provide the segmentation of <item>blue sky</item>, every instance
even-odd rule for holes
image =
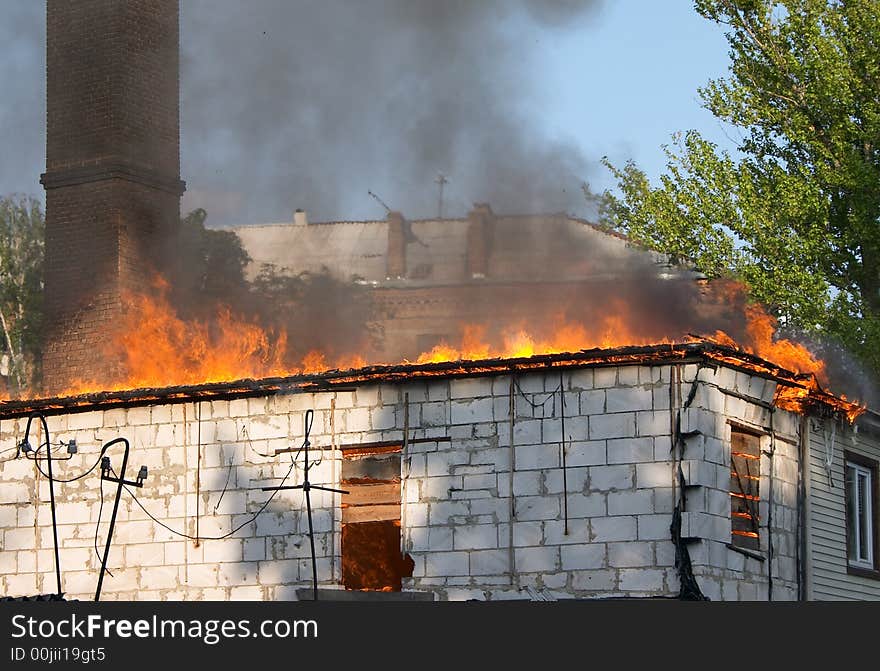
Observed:
[[[582,32],[566,34],[563,39],[543,46],[545,85],[549,104],[544,107],[544,119],[552,133],[577,143],[591,157],[608,156],[615,165],[632,158],[655,179],[663,171],[666,160],[660,145],[669,143],[673,133],[696,128],[706,137],[724,147],[734,146],[720,122],[701,106],[697,90],[711,79],[725,76],[728,68],[728,46],[721,27],[702,18],[687,0],[624,0],[605,3],[597,20]],[[597,189],[611,188],[614,184],[606,171],[598,171],[594,184]]]
[[[334,76],[346,77],[358,61],[344,58],[345,45],[360,31],[383,31],[388,15],[375,25],[364,25],[371,15],[351,0],[336,2],[332,11],[314,0],[296,1],[182,0],[182,176],[190,185],[183,208],[202,206],[209,210],[209,223],[222,224],[286,220],[293,208],[302,206],[331,218],[374,218],[385,214],[365,193],[369,187],[411,216],[429,216],[436,199],[432,177],[442,171],[450,175],[448,211],[461,215],[473,201],[503,199],[522,190],[523,175],[479,162],[485,158],[430,145],[419,146],[418,169],[411,169],[406,142],[385,154],[389,134],[399,131],[399,118],[378,137],[372,128],[358,136],[357,114],[324,121],[322,141],[311,148],[302,139],[321,126],[323,116],[343,104],[358,105],[337,91],[323,103],[325,92],[352,86],[357,95],[381,100],[412,54],[423,51],[438,62],[426,71],[441,77],[446,60],[467,79],[467,62],[456,61],[456,50],[470,57],[469,44],[480,37],[481,21],[493,21],[487,48],[502,51],[503,63],[480,68],[463,97],[479,91],[477,84],[497,69],[501,82],[490,82],[492,114],[499,114],[498,96],[508,96],[519,120],[499,119],[509,136],[526,133],[531,137],[511,154],[518,163],[534,155],[539,166],[528,176],[555,185],[555,170],[589,182],[596,192],[614,185],[599,160],[606,155],[617,165],[632,157],[654,179],[661,173],[665,160],[660,146],[675,132],[693,128],[725,146],[732,145],[717,121],[698,104],[697,88],[727,70],[727,46],[721,29],[697,15],[689,0],[606,0],[589,9],[572,11],[568,22],[531,25],[529,12],[505,11],[514,5],[496,4],[510,20],[510,30],[496,30],[495,15],[479,17],[480,4],[469,6],[461,23],[452,23],[449,35],[461,39],[436,58],[425,44],[432,31],[415,32],[407,42],[406,24],[395,28],[401,40],[379,38],[356,43],[355,49],[379,49],[364,56],[366,77],[385,67],[391,71],[358,88],[355,80],[336,86]],[[38,0],[0,0],[7,21],[0,23],[0,76],[5,94],[0,100],[0,195],[18,191],[43,197],[38,179],[45,166],[44,3]],[[302,104],[302,79],[283,78],[314,53],[326,67],[312,107]],[[337,34],[318,37],[295,31],[307,11],[338,27]],[[480,142],[480,134],[498,123],[494,116],[476,122],[474,134],[448,134],[461,147]],[[526,209],[553,209],[561,201],[538,194],[511,204]],[[415,66],[410,79],[399,76],[405,88],[423,84],[430,94],[434,76]],[[444,118],[438,113],[413,118],[413,127],[435,128]],[[265,92],[294,87],[274,104],[254,104]],[[443,104],[457,92],[453,71],[451,93],[437,80]],[[587,4],[587,0],[567,1],[559,6]],[[454,120],[463,110],[451,102]],[[384,64],[382,50],[391,52],[392,60]],[[370,0],[388,7],[397,0]],[[524,8],[538,0],[519,0]],[[230,46],[231,35],[242,42]]]

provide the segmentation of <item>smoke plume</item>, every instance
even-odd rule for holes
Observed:
[[[536,127],[541,74],[535,67],[535,55],[562,31],[584,28],[600,4],[594,0],[362,0],[356,2],[335,0],[263,1],[256,6],[234,0],[181,0],[181,92],[183,175],[191,188],[183,206],[206,208],[209,225],[289,220],[295,207],[307,209],[312,220],[383,217],[385,211],[366,194],[371,189],[393,208],[411,217],[437,216],[437,174],[447,175],[444,215],[461,216],[474,201],[489,201],[495,210],[513,212],[583,210],[585,204],[580,185],[588,175],[590,163],[576,148],[544,136]]]

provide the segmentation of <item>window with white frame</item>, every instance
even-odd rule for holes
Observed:
[[[848,558],[850,566],[872,570],[876,568],[876,526],[875,494],[877,468],[877,464],[848,453],[845,465],[845,492]]]

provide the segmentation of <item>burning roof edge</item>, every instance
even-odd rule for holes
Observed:
[[[625,365],[662,365],[672,363],[701,363],[712,366],[723,365],[739,371],[773,380],[796,393],[802,412],[812,414],[845,415],[852,421],[867,410],[821,389],[813,376],[793,373],[761,358],[738,349],[706,340],[685,343],[619,347],[608,349],[596,348],[577,352],[535,355],[530,357],[369,366],[356,369],[327,371],[317,374],[307,374],[200,384],[99,392],[68,396],[0,401],[0,419],[15,419],[37,411],[49,416],[124,407],[211,400],[225,400],[278,394],[349,390],[355,385],[376,383],[496,375],[548,368],[567,369]],[[872,412],[872,424],[880,428],[880,416]]]

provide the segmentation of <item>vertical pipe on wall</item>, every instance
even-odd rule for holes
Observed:
[[[800,421],[800,466],[801,470],[799,478],[800,494],[800,512],[799,525],[801,558],[800,563],[800,577],[799,584],[801,585],[800,600],[808,602],[811,598],[811,585],[809,577],[811,573],[810,540],[808,532],[809,526],[810,504],[810,472],[809,421],[805,414]]]
[[[336,441],[335,426],[335,413],[337,393],[335,390],[330,401],[330,418],[332,478],[333,486],[337,487],[339,483],[337,468]],[[331,521],[330,546],[331,580],[336,581],[336,524],[337,492],[331,493]]]
[[[774,494],[774,465],[775,443],[775,433],[773,420],[774,416],[774,408],[770,407],[770,423],[770,450],[764,453],[768,456],[769,461],[768,478],[769,482],[768,493],[768,517],[767,522],[768,544],[768,601],[773,602],[773,565],[774,557],[773,534],[772,522],[773,518]]]
[[[62,593],[62,588],[59,549],[57,529],[56,510],[54,491],[54,481],[52,469],[52,462],[50,438],[47,424],[45,418],[41,416],[41,422],[44,429],[44,435],[47,452],[48,478],[49,483],[51,512],[54,547],[55,567],[57,583],[57,594],[60,599]],[[35,454],[36,459],[39,455],[39,443]],[[117,506],[118,504],[118,495],[117,497]]]
[[[677,404],[676,391],[677,387],[679,370],[677,366],[671,364],[670,369],[669,404],[670,410],[670,430],[671,450],[672,466],[671,473],[672,497],[673,505],[677,504],[677,484],[676,461],[677,440],[676,421]]]
[[[406,487],[408,482],[409,472],[408,463],[409,457],[408,450],[409,432],[409,393],[404,393],[404,422],[403,441],[401,451],[401,472],[400,495],[401,508],[400,512],[401,520],[400,548],[401,556],[404,556],[406,551],[406,534],[407,530],[406,517],[407,502],[406,493]]]
[[[564,523],[564,535],[569,535],[568,518],[568,499],[567,476],[566,439],[565,428],[565,405],[563,377],[563,373],[560,371],[560,380],[559,384],[561,401],[561,458],[563,481],[563,501]]]
[[[182,435],[184,464],[183,485],[183,496],[184,524],[188,531],[188,519],[188,456],[187,415],[186,410],[187,404],[183,402],[182,407],[183,422]],[[184,540],[184,581],[188,583],[188,565],[189,543]]]
[[[509,482],[509,559],[510,585],[516,585],[515,568],[514,531],[515,508],[514,489],[515,455],[514,427],[515,425],[515,376],[511,373],[509,389],[509,441],[510,445]]]
[[[196,507],[195,530],[195,537],[194,546],[199,548],[200,542],[200,478],[201,456],[201,440],[200,436],[201,422],[201,403],[197,402],[193,407],[196,412],[197,432],[197,457],[196,480],[196,495],[195,499]]]
[[[116,444],[124,444],[124,453],[120,472],[115,481],[118,483],[112,512],[108,529],[107,538],[101,564],[94,601],[99,602],[104,576],[106,570],[118,509],[121,493],[124,484],[126,484],[125,478],[130,448],[130,444],[128,440],[124,438],[116,438],[103,446],[101,453],[103,456],[107,449]],[[105,475],[102,468],[101,478],[104,479]]]

